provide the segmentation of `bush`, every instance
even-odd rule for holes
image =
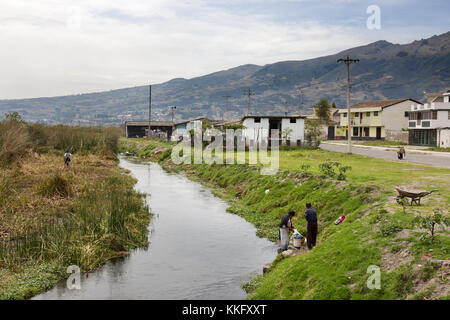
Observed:
[[[172,149],[169,148],[169,149],[164,150],[161,154],[159,158],[160,163],[161,162],[170,157],[171,155]]]
[[[47,178],[39,185],[38,190],[39,193],[44,196],[58,196],[65,197],[69,196],[70,192],[70,188],[69,181],[61,176],[58,172],[57,174]]]
[[[11,164],[22,157],[28,152],[31,145],[29,138],[28,132],[25,124],[15,119],[9,119],[7,118],[0,123],[0,166],[6,166]]]
[[[412,223],[413,227],[417,225],[423,228],[428,230],[431,244],[434,242],[435,236],[435,232],[437,227],[445,228],[445,226],[450,227],[450,219],[444,216],[439,209],[435,209],[431,215],[421,216],[416,216]],[[425,240],[425,235],[421,237]]]
[[[351,166],[341,166],[340,162],[332,161],[328,161],[320,164],[319,165],[319,169],[325,177],[326,177],[339,180],[346,180],[346,171],[351,170]],[[337,171],[339,172],[335,172],[335,169],[339,170]]]
[[[387,237],[393,234],[395,234],[404,229],[400,226],[394,223],[383,223],[380,228],[380,232],[383,237]]]

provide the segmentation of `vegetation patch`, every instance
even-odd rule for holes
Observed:
[[[117,166],[118,134],[117,129],[80,127],[29,125],[25,123],[15,114],[3,120],[0,124],[0,131],[7,126],[15,128],[21,132],[25,138],[24,148],[16,152],[9,143],[5,144],[0,135],[0,147],[5,152],[16,156],[1,158],[3,167],[0,171],[0,299],[26,299],[50,288],[67,276],[66,270],[69,265],[78,265],[83,272],[88,272],[98,267],[121,252],[148,245],[147,231],[150,215],[141,195],[135,191],[133,187],[136,181]],[[69,168],[64,165],[63,155],[66,150],[74,154]]]
[[[306,234],[306,224],[303,215],[306,202],[311,202],[318,212],[319,220],[318,244],[311,252],[293,257],[278,256],[267,272],[254,278],[244,286],[249,299],[402,299],[411,298],[423,290],[414,284],[420,280],[420,274],[414,271],[414,265],[425,255],[431,259],[448,259],[450,247],[448,229],[444,228],[435,228],[435,239],[433,243],[421,239],[422,230],[414,230],[413,221],[416,216],[433,212],[434,208],[449,204],[450,194],[446,180],[449,170],[389,161],[310,148],[290,147],[280,151],[280,170],[273,176],[264,176],[260,174],[261,165],[216,165],[173,165],[169,156],[153,155],[150,159],[159,162],[166,170],[183,173],[211,188],[215,194],[227,200],[230,204],[228,211],[241,216],[256,226],[258,236],[278,241],[278,225],[281,218],[291,209],[298,213],[293,220],[293,224],[302,234]],[[420,206],[406,206],[404,210],[395,200],[395,187],[406,181],[418,181],[418,186],[426,189],[440,189],[439,193],[425,199]],[[372,265],[379,266],[381,274],[381,288],[372,290],[367,287],[368,269]],[[431,297],[439,298],[448,294],[442,286],[436,285]],[[156,146],[168,154],[173,145],[156,142]],[[343,214],[347,218],[340,224],[335,226],[334,221]],[[439,273],[431,273],[432,281],[436,281]],[[351,170],[339,171],[341,167],[351,167]],[[125,139],[125,143],[133,143],[133,139]],[[339,176],[340,172],[345,175],[345,180]],[[427,297],[428,293],[416,297]]]

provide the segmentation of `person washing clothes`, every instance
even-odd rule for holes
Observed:
[[[289,241],[289,237],[290,231],[294,231],[294,227],[292,223],[292,217],[296,216],[295,215],[295,212],[291,210],[287,215],[282,218],[279,227],[280,244],[279,253],[284,251],[288,249]]]

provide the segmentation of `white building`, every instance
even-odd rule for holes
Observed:
[[[243,134],[244,136],[250,144],[263,141],[267,143],[268,141],[269,133],[271,129],[278,129],[278,137],[272,137],[272,139],[278,139],[284,144],[288,141],[290,141],[290,145],[302,145],[304,142],[304,133],[305,129],[304,120],[305,116],[247,116],[242,119],[243,127],[244,125]]]
[[[445,91],[428,103],[411,105],[411,110],[409,113],[409,120],[408,124],[409,134],[409,144],[414,145],[419,145],[449,148],[450,146],[450,90]]]
[[[203,124],[204,121],[208,121],[209,120],[205,117],[200,117],[202,118],[197,118],[181,122],[174,124],[174,130],[171,139],[173,141],[179,141],[181,137],[190,135],[190,130],[192,130],[197,127],[198,128],[202,128]]]

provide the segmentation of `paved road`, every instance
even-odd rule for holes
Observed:
[[[408,149],[404,161],[415,163],[431,165],[439,167],[450,168],[450,157],[444,154],[440,155],[432,154],[424,154],[409,152],[408,153]],[[397,154],[395,150],[388,150],[372,148],[366,148],[356,147],[354,144],[352,150],[353,153],[372,157],[386,159],[386,160],[401,161],[397,159]],[[325,150],[341,152],[347,152],[348,148],[346,145],[341,145],[321,144],[319,147]]]

